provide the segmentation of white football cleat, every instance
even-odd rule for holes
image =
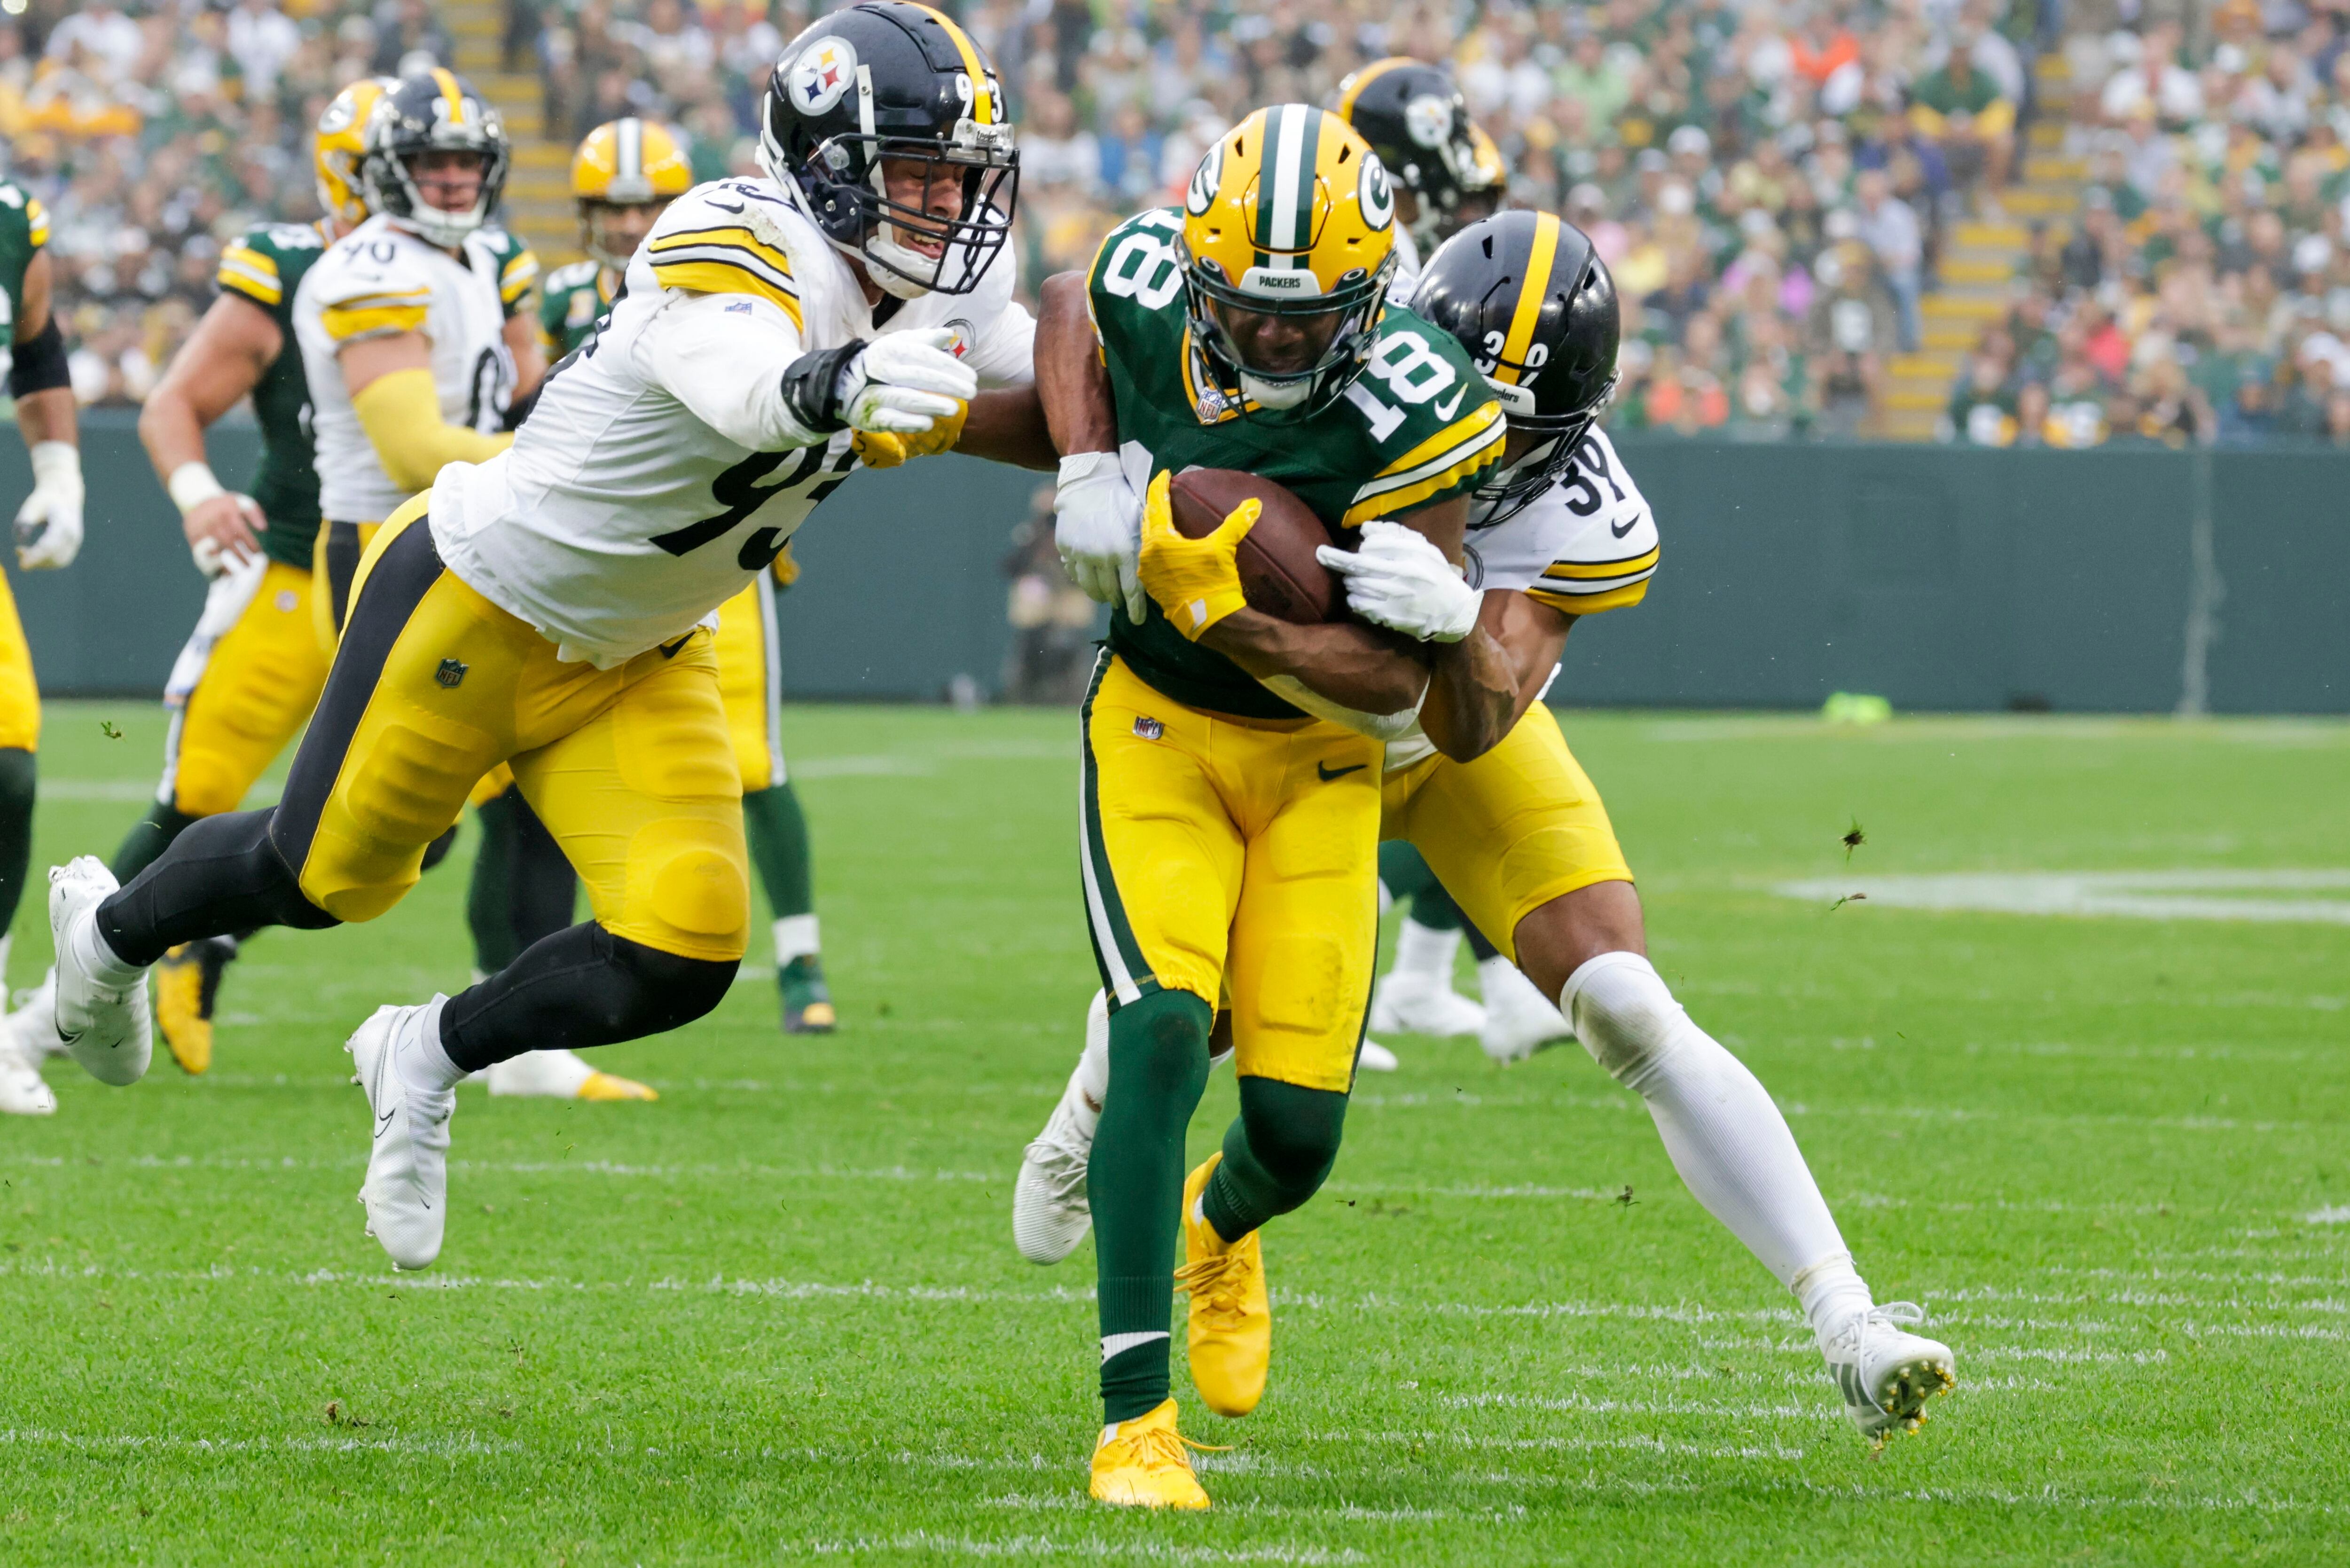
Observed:
[[[1482,961],[1478,969],[1485,1002],[1483,1028],[1480,1031],[1480,1043],[1488,1057],[1503,1064],[1523,1060],[1544,1045],[1573,1038],[1573,1027],[1557,1008],[1507,959],[1498,955]]]
[[[0,1115],[45,1116],[55,1114],[57,1100],[37,1069],[38,1058],[24,1053],[14,1039],[12,1030],[8,1038],[0,1038]]]
[[[1374,1040],[1366,1037],[1361,1042],[1357,1063],[1359,1071],[1393,1072],[1399,1069],[1399,1062],[1394,1052]]]
[[[1448,980],[1395,970],[1378,980],[1370,1010],[1369,1027],[1378,1032],[1418,1033],[1443,1037],[1478,1033],[1487,1024],[1487,1010],[1451,989]]]
[[[446,1158],[455,1100],[453,1089],[427,1094],[409,1087],[398,1067],[397,1057],[420,1046],[427,1005],[381,1007],[346,1041],[373,1116],[373,1142],[360,1199],[368,1212],[368,1234],[377,1239],[398,1269],[422,1270],[434,1262],[442,1244],[446,1214]]]
[[[84,856],[50,870],[49,913],[57,960],[54,1030],[78,1064],[94,1077],[117,1087],[135,1083],[145,1074],[151,1056],[152,1016],[145,970],[126,984],[106,983],[86,971],[81,955],[100,940],[95,929],[96,909],[120,887],[112,873],[95,856]]]
[[[0,1020],[0,1050],[12,1048],[36,1068],[50,1057],[68,1054],[67,1044],[57,1035],[56,1025],[56,969],[52,965],[39,986],[16,992],[16,1009]]]
[[[1915,1303],[1885,1303],[1856,1314],[1819,1340],[1828,1368],[1856,1428],[1879,1448],[1898,1429],[1915,1432],[1923,1423],[1925,1400],[1955,1387],[1953,1357],[1949,1346],[1907,1331],[1926,1322],[1926,1312]]]
[[[1056,1263],[1072,1253],[1091,1227],[1087,1183],[1089,1159],[1100,1108],[1087,1096],[1077,1071],[1073,1073],[1041,1134],[1025,1147],[1016,1182],[1013,1220],[1015,1246],[1024,1258],[1042,1266]]]

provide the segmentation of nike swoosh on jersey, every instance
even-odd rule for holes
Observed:
[[[1316,762],[1317,775],[1324,782],[1328,782],[1365,769],[1368,764],[1359,763],[1331,770],[1326,763]]]
[[[1611,535],[1618,539],[1624,538],[1638,525],[1640,516],[1637,514],[1620,526],[1610,524]]]
[[[1453,420],[1468,388],[1464,384],[1457,388],[1449,402],[1437,405],[1435,411],[1440,419],[1448,421]]]

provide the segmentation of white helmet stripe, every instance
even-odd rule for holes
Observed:
[[[636,117],[627,117],[617,121],[616,179],[633,182],[643,177],[643,121]]]

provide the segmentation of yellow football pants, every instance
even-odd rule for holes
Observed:
[[[781,704],[780,663],[776,645],[776,590],[772,576],[763,571],[752,586],[720,607],[717,643],[718,676],[722,698],[745,794],[784,784],[787,777],[780,735]]]
[[[1081,797],[1084,880],[1095,951],[1114,1008],[1159,989],[1187,990],[1214,1008],[1229,995],[1239,1074],[1342,1093],[1349,1088],[1372,976],[1377,938],[1376,844],[1380,806],[1379,743],[1324,720],[1254,721],[1209,713],[1171,701],[1105,654],[1084,710]]]
[[[37,750],[41,721],[39,698],[28,644],[5,576],[0,574],[0,749]]]
[[[313,573],[272,560],[237,620],[214,641],[176,711],[167,735],[162,794],[176,810],[193,817],[235,811],[255,781],[307,720],[325,684],[329,659],[313,628]]]
[[[1513,961],[1515,929],[1527,914],[1554,898],[1600,881],[1633,879],[1597,792],[1570,753],[1548,707],[1535,702],[1497,746],[1466,764],[1436,754],[1386,777],[1380,837],[1407,839],[1419,849],[1446,889],[1491,942]]]
[[[524,794],[586,882],[596,920],[616,935],[678,956],[724,962],[743,953],[750,906],[739,781],[718,692],[712,638],[701,628],[610,670],[556,660],[555,645],[445,570],[432,547],[421,495],[396,511],[371,544],[358,570],[348,622],[318,711],[298,755],[272,833],[307,898],[340,920],[369,920],[394,905],[418,879],[423,849],[452,824],[482,775],[508,762]]]

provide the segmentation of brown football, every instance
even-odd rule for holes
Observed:
[[[1294,493],[1275,482],[1241,471],[1191,467],[1177,472],[1171,479],[1170,498],[1173,525],[1187,538],[1201,538],[1214,531],[1243,502],[1253,497],[1261,503],[1260,516],[1238,547],[1236,564],[1249,607],[1293,624],[1317,624],[1345,615],[1345,595],[1337,577],[1315,557],[1316,547],[1335,542],[1321,519]]]

